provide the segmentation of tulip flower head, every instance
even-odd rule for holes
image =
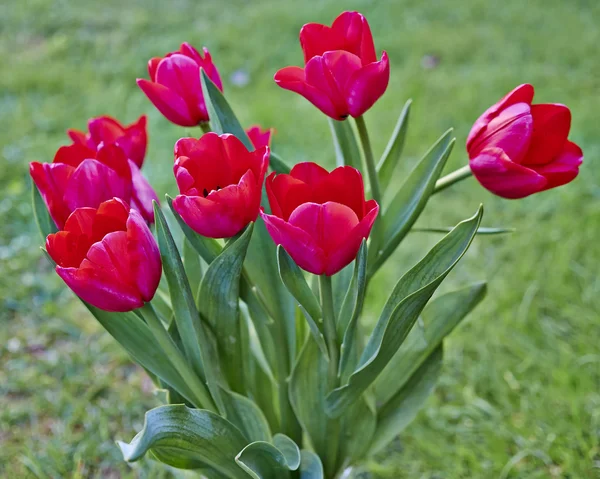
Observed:
[[[51,216],[59,229],[63,228],[70,214],[76,209],[82,207],[96,208],[104,201],[116,197],[132,204],[149,223],[153,221],[152,201],[157,199],[156,194],[133,161],[127,159],[125,152],[117,144],[101,145],[97,150],[80,144],[74,144],[59,148],[52,163],[31,162],[30,167],[30,174],[47,206]]]
[[[208,76],[222,92],[223,88],[218,71],[214,65],[208,49],[203,49],[204,57],[193,47],[187,43],[183,43],[178,51],[168,53],[164,58],[158,57],[152,58],[148,63],[148,69],[150,80],[142,79],[137,79],[137,84],[160,112],[170,121],[175,124],[186,127],[194,126],[209,120],[200,81],[200,69],[204,70]]]
[[[325,274],[330,276],[336,273],[355,259],[363,239],[368,238],[380,207],[375,200],[365,201],[363,180],[359,170],[348,166],[339,167],[330,172],[314,163],[308,162],[295,165],[289,174],[270,174],[266,181],[266,188],[271,209],[271,214],[260,212],[268,231],[275,242],[283,247],[299,266],[307,271],[318,275]]]
[[[97,208],[78,208],[68,218],[60,232],[47,236],[46,245],[48,253],[56,263],[56,272],[81,299],[102,310],[123,312],[138,308],[152,299],[158,286],[161,274],[161,261],[158,246],[145,221],[137,211],[129,208],[125,202],[116,198],[101,203]]]
[[[473,174],[486,189],[499,196],[511,199],[521,198],[568,183],[578,175],[579,167],[583,160],[582,150],[574,143],[568,140],[571,121],[571,112],[566,106],[559,104],[532,104],[535,89],[530,84],[524,84],[516,88],[480,116],[473,126],[467,140],[467,149]]]
[[[270,147],[271,142],[271,138],[274,132],[273,128],[262,129],[259,125],[254,125],[249,128],[245,130],[251,142],[255,149],[258,149],[266,146]]]
[[[138,168],[141,168],[144,160],[147,144],[147,129],[146,131],[147,119],[143,114],[136,122],[128,126],[124,126],[115,119],[109,116],[104,116],[93,118],[88,121],[88,133],[70,128],[67,132],[73,143],[83,145],[95,150],[101,145],[117,144],[125,152],[126,156],[136,164]]]
[[[218,135],[214,133],[207,133],[199,139],[185,138],[178,140],[175,146],[175,159],[174,172],[180,193],[173,201],[173,206],[188,226],[201,235],[213,238],[227,238],[236,235],[249,223],[255,221],[259,212],[263,181],[269,162],[269,148],[264,146],[252,152],[248,151],[241,141],[231,134]]]
[[[358,117],[367,111],[384,93],[389,81],[389,60],[385,50],[378,62],[372,36],[368,23],[364,16],[357,12],[345,12],[336,18],[331,27],[319,24],[306,24],[300,31],[300,41],[304,54],[305,68],[292,66],[281,69],[274,75],[275,82],[282,88],[296,92],[303,96],[328,116],[336,120],[343,120],[349,116]]]

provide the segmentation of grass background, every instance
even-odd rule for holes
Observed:
[[[135,77],[146,77],[146,59],[175,49],[182,40],[209,47],[222,74],[227,96],[241,119],[248,125],[256,122],[276,128],[275,149],[290,163],[307,160],[333,165],[333,151],[325,118],[301,97],[276,88],[271,75],[282,66],[302,63],[297,36],[300,26],[309,21],[328,23],[343,9],[357,9],[369,17],[378,50],[387,49],[391,62],[391,80],[387,93],[367,115],[377,156],[383,151],[404,100],[414,98],[407,147],[394,184],[400,186],[404,174],[443,131],[454,125],[458,142],[447,170],[465,164],[464,140],[473,121],[487,107],[520,82],[532,82],[537,88],[536,101],[566,103],[574,113],[571,139],[582,145],[586,158],[580,177],[571,185],[520,201],[504,201],[489,194],[471,180],[432,199],[419,225],[446,226],[472,214],[480,202],[486,203],[485,226],[515,226],[519,232],[509,237],[479,238],[446,287],[484,278],[491,282],[488,300],[451,336],[442,380],[418,418],[386,453],[370,462],[366,478],[600,478],[600,202],[599,135],[600,87],[600,3],[595,0],[508,0],[500,3],[483,0],[322,1],[112,0],[103,1],[29,0],[0,3],[0,215],[0,302],[0,477],[159,478],[168,475],[149,462],[131,467],[123,463],[114,439],[130,439],[142,424],[144,411],[157,404],[150,383],[78,304],[42,260],[29,202],[28,161],[51,161],[56,148],[67,142],[66,127],[84,128],[87,118],[107,113],[129,123],[145,112],[149,115],[150,144],[145,171],[160,193],[176,191],[171,175],[173,141],[182,136],[200,134],[171,125],[158,114],[135,85]],[[436,237],[414,234],[377,279],[370,299],[373,312],[398,276],[432,245]],[[231,79],[246,78],[245,86]]]

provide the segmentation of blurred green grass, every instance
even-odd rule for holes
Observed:
[[[600,3],[595,0],[542,0],[491,2],[484,0],[323,1],[295,2],[288,0],[241,1],[73,1],[29,0],[0,3],[0,147],[0,210],[3,220],[0,232],[0,299],[2,303],[0,338],[0,476],[5,477],[162,477],[164,473],[150,462],[131,467],[123,463],[113,439],[130,439],[141,426],[144,410],[157,404],[148,382],[114,343],[77,304],[41,258],[29,203],[28,161],[50,161],[56,149],[67,142],[65,128],[83,128],[88,117],[106,113],[131,122],[141,113],[149,114],[150,144],[145,171],[160,193],[176,191],[171,176],[172,146],[178,137],[200,133],[170,125],[156,112],[136,86],[135,77],[146,77],[146,59],[174,49],[183,41],[209,47],[225,81],[226,94],[244,124],[259,123],[277,128],[275,147],[289,163],[311,160],[332,166],[333,156],[326,119],[304,99],[275,87],[271,75],[281,67],[302,62],[297,36],[300,25],[310,21],[328,23],[343,9],[357,9],[368,16],[378,49],[390,54],[392,77],[386,96],[366,115],[377,154],[381,153],[405,99],[414,98],[408,142],[395,185],[433,141],[450,126],[455,126],[458,143],[447,170],[465,164],[464,141],[474,119],[508,90],[527,80],[537,87],[536,101],[569,104],[573,114],[572,139],[583,147],[586,158],[580,177],[571,185],[514,203],[493,197],[471,180],[432,199],[419,225],[448,226],[471,214],[480,202],[486,203],[485,226],[515,226],[519,232],[508,237],[479,238],[446,287],[484,278],[491,282],[487,301],[451,337],[441,384],[418,418],[387,452],[368,464],[371,476],[383,478],[585,478],[600,477],[600,240],[600,188],[598,116],[600,109]],[[371,306],[379,304],[394,280],[432,245],[436,237],[414,233],[372,287]],[[249,80],[243,87],[230,80],[235,73]]]

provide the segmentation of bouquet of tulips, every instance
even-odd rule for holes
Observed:
[[[52,163],[32,163],[34,209],[39,226],[46,239],[45,250],[60,276],[96,318],[164,392],[164,405],[147,412],[143,429],[129,442],[118,443],[127,462],[147,456],[178,469],[190,469],[207,478],[340,478],[367,457],[380,451],[408,425],[433,389],[441,369],[445,336],[482,300],[487,286],[479,282],[431,299],[438,287],[460,260],[477,234],[496,231],[480,227],[482,208],[453,228],[393,286],[372,332],[367,335],[360,320],[370,280],[402,242],[424,210],[430,197],[472,174],[489,191],[506,198],[520,198],[570,182],[577,176],[583,154],[569,139],[570,109],[560,104],[532,104],[534,88],[526,83],[516,88],[477,118],[466,143],[470,165],[440,178],[455,141],[448,130],[424,155],[399,188],[390,181],[402,151],[408,123],[410,102],[405,105],[382,158],[376,163],[363,114],[386,92],[390,66],[385,51],[378,60],[369,25],[361,13],[344,12],[331,25],[306,24],[299,33],[306,66],[281,68],[274,76],[279,87],[299,93],[330,118],[338,167],[330,172],[313,162],[290,166],[269,148],[272,131],[254,127],[244,131],[225,98],[219,74],[206,48],[202,54],[188,44],[148,64],[150,79],[138,79],[138,86],[167,120],[184,127],[201,126],[201,138],[181,138],[174,146],[174,173],[180,194],[160,202],[141,172],[147,141],[145,117],[128,127],[107,116],[89,120],[89,132],[68,131],[73,144],[59,148]]]

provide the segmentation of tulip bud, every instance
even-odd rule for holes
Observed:
[[[207,133],[198,140],[193,138],[182,138],[175,144],[175,159],[174,172],[180,193],[173,201],[173,206],[188,226],[201,235],[213,238],[227,238],[237,234],[249,223],[255,221],[259,212],[262,187],[269,160],[269,148],[265,146],[251,152],[235,136],[228,134]]]
[[[574,143],[568,140],[571,121],[571,112],[566,106],[559,104],[532,104],[534,93],[533,85],[525,84],[516,88],[482,114],[473,126],[467,140],[467,149],[473,174],[486,189],[499,196],[511,199],[521,198],[568,183],[578,175],[579,167],[583,160],[582,150]]]
[[[272,173],[266,180],[266,187],[272,214],[261,213],[267,229],[275,243],[282,246],[301,268],[318,275],[325,274],[330,276],[336,273],[355,259],[363,239],[368,238],[380,207],[375,200],[365,201],[362,176],[357,169],[347,166],[336,168],[330,173],[315,163],[306,162],[294,166],[289,175]]]
[[[129,208],[125,202],[120,199],[115,198],[102,203],[96,208],[78,208],[70,215],[61,231],[48,236],[46,243],[48,253],[56,263],[56,272],[81,299],[102,310],[123,312],[138,308],[152,299],[158,286],[161,274],[161,262],[159,250],[155,240],[146,223],[137,211]]]

